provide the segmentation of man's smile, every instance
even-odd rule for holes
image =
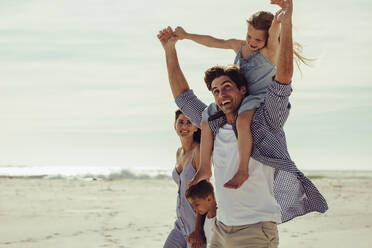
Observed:
[[[225,100],[221,102],[223,103],[222,104],[223,106],[232,102],[229,100]]]

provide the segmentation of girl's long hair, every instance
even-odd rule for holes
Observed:
[[[248,24],[252,25],[255,29],[265,31],[267,35],[268,38],[269,34],[269,30],[271,26],[274,16],[271,12],[264,11],[261,11],[254,13],[247,21]],[[301,71],[300,67],[301,63],[302,63],[308,66],[311,66],[311,62],[315,61],[315,59],[313,59],[307,58],[302,55],[303,53],[303,48],[301,44],[297,42],[293,42],[293,49],[294,59],[299,70]],[[266,44],[268,39],[267,37],[266,42]],[[280,42],[280,38],[279,36],[279,40]]]

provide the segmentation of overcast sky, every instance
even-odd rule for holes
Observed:
[[[1,0],[0,8],[0,165],[44,165],[150,167],[167,168],[172,166],[179,141],[173,130],[173,115],[175,107],[168,84],[163,51],[155,35],[162,27],[182,25],[187,31],[208,34],[223,38],[244,38],[246,33],[245,19],[258,10],[278,10],[266,1],[235,1],[236,5],[228,6],[225,1],[139,1],[99,0],[83,1]],[[311,1],[299,0],[294,2],[294,39],[304,45],[304,53],[307,57],[316,58],[312,68],[302,67],[302,75],[297,71],[294,77],[291,114],[286,126],[288,144],[291,155],[301,169],[372,169],[370,150],[372,146],[371,80],[370,74],[372,51],[372,4],[367,0],[347,1]],[[202,100],[208,103],[213,100],[202,81],[204,71],[212,65],[232,63],[234,58],[233,52],[205,48],[189,41],[182,41],[177,45],[182,68],[191,86]]]

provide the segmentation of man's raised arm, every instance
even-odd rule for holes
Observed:
[[[180,67],[175,46],[177,40],[173,34],[173,30],[169,27],[159,32],[158,37],[163,47],[165,52],[168,75],[170,85],[172,93],[175,98],[185,91],[189,90],[189,86],[186,80]]]
[[[277,21],[281,23],[279,54],[275,79],[276,83],[272,84],[268,89],[265,102],[264,112],[266,120],[273,129],[280,130],[284,125],[288,117],[290,109],[289,98],[292,91],[290,84],[292,80],[293,70],[293,52],[292,29],[292,13],[293,9],[292,0],[271,0],[271,4],[279,4],[283,8],[277,12],[274,18],[277,18]]]
[[[180,110],[190,119],[193,124],[199,127],[201,123],[202,117],[202,112],[207,106],[197,98],[189,88],[189,86],[186,80],[180,67],[175,46],[177,40],[174,34],[172,29],[169,27],[159,32],[158,37],[163,47],[165,52],[168,75],[170,85],[172,93]]]
[[[277,70],[275,79],[278,83],[283,84],[288,84],[291,82],[293,73],[293,51],[292,28],[292,19],[293,5],[292,0],[272,0],[272,3],[278,1],[283,1],[283,7],[274,17],[281,23],[280,44],[279,56],[277,64]]]

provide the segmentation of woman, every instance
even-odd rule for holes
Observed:
[[[164,245],[164,248],[183,248],[190,247],[186,240],[186,236],[193,232],[195,227],[196,215],[191,205],[185,197],[185,193],[188,183],[194,176],[199,167],[200,153],[200,129],[192,124],[190,120],[178,109],[175,113],[175,125],[174,125],[176,132],[180,139],[181,143],[181,147],[177,150],[176,159],[176,165],[173,171],[172,176],[178,186],[177,207],[177,218],[173,229],[170,233]]]

